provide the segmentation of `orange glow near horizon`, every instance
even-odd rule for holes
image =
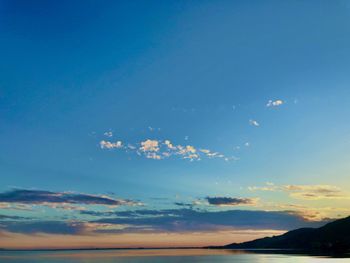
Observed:
[[[7,249],[58,249],[81,248],[129,248],[146,247],[150,248],[161,247],[197,247],[213,245],[222,245],[237,242],[241,242],[272,235],[276,235],[284,233],[286,231],[266,230],[237,230],[233,231],[200,232],[186,233],[142,233],[91,235],[53,235],[43,234],[27,235],[4,232],[0,240],[0,247]]]

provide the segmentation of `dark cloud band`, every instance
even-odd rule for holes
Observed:
[[[0,193],[0,203],[16,203],[35,204],[56,203],[79,204],[86,204],[109,205],[115,206],[122,205],[135,205],[138,203],[131,200],[115,199],[109,197],[96,195],[92,195],[79,193],[61,192],[57,192],[38,190],[15,189],[8,192]]]
[[[255,199],[247,198],[241,198],[223,197],[206,197],[206,199],[210,205],[224,206],[228,206],[247,205],[252,205],[255,203]]]

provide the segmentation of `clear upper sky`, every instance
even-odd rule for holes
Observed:
[[[12,1],[0,0],[0,235],[5,234],[0,243],[1,247],[16,247],[47,246],[47,240],[33,234],[46,233],[46,238],[72,240],[72,246],[149,245],[203,244],[203,235],[208,243],[215,244],[244,240],[301,226],[321,224],[325,218],[334,218],[348,215],[350,158],[350,90],[350,5],[348,1],[63,1]]]

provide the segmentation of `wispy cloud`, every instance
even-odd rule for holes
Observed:
[[[172,156],[179,157],[182,159],[187,159],[191,161],[200,160],[205,157],[210,159],[217,158],[221,158],[227,161],[234,160],[238,160],[238,158],[234,156],[226,156],[218,152],[214,152],[208,149],[198,148],[192,145],[187,145],[175,144],[168,140],[147,139],[136,144],[129,144],[125,145],[120,141],[113,142],[104,140],[100,141],[100,147],[103,149],[122,149],[128,152],[134,152],[149,159],[154,159],[158,160],[165,159],[172,157]]]
[[[320,207],[318,206],[313,206],[309,203],[305,205],[298,204],[294,203],[287,203],[265,202],[260,204],[259,208],[269,211],[285,211],[292,214],[298,215],[302,217],[307,220],[314,221],[318,221],[323,220],[329,218],[339,218],[348,216],[350,213],[350,208],[345,206],[346,207],[331,206],[333,207],[325,206]]]
[[[161,128],[157,128],[149,126],[148,125],[148,130],[151,132],[157,131],[161,131]]]
[[[276,100],[269,100],[266,105],[268,107],[277,107],[285,103],[283,102],[285,101],[278,99]]]
[[[113,137],[113,132],[112,131],[108,131],[103,134],[108,137]]]
[[[272,183],[268,183],[264,186],[252,186],[247,188],[251,191],[280,191],[289,193],[290,197],[298,199],[308,200],[329,199],[350,199],[349,195],[345,194],[339,187],[330,185],[276,185]]]

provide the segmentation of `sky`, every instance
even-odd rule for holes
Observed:
[[[331,220],[349,215],[350,183],[350,125],[348,118],[350,111],[350,3],[342,0],[300,1],[223,1],[106,1],[48,1],[0,0],[0,248],[141,247],[219,245],[278,234],[300,227],[318,227]]]

